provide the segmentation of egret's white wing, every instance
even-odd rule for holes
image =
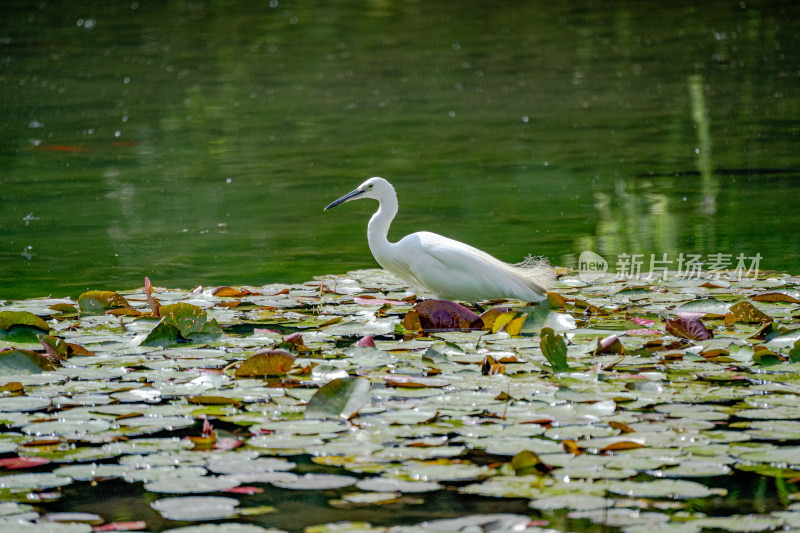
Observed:
[[[429,232],[419,232],[410,235],[395,244],[393,259],[397,259],[392,268],[385,267],[417,288],[421,287],[439,298],[473,301],[502,297],[512,297],[530,301],[542,300],[549,282],[546,272],[550,267],[519,268],[500,261],[487,253],[461,242]]]

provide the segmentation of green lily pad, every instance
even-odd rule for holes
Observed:
[[[305,413],[306,418],[315,419],[335,418],[350,419],[363,407],[370,401],[370,380],[358,377],[351,378],[338,378],[326,384],[317,391],[308,402]]]
[[[0,351],[0,375],[31,374],[37,374],[54,370],[54,366],[49,359],[33,351],[17,349],[8,349]]]
[[[690,481],[680,480],[656,480],[652,481],[637,482],[635,481],[616,481],[608,485],[608,490],[612,493],[635,498],[656,498],[687,499],[709,497],[713,492],[702,484]]]
[[[225,497],[208,496],[204,497],[178,497],[157,499],[149,505],[165,518],[170,520],[185,521],[204,521],[224,519],[236,515],[239,502],[236,498]]]
[[[130,305],[124,297],[113,291],[89,291],[79,295],[78,303],[82,314],[101,314],[110,309],[115,309],[119,308],[130,307]]]
[[[151,492],[178,494],[216,492],[236,487],[240,485],[240,481],[236,478],[232,476],[202,476],[200,477],[182,477],[171,479],[162,479],[150,482],[144,484],[144,489]]]

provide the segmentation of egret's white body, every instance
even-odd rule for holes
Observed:
[[[512,265],[499,260],[487,253],[461,242],[430,232],[418,232],[406,236],[396,243],[388,241],[388,229],[398,210],[397,196],[391,184],[383,178],[373,177],[361,184],[358,188],[328,205],[325,210],[354,199],[371,198],[378,201],[379,207],[368,223],[368,243],[373,256],[382,267],[400,278],[421,293],[437,298],[472,302],[498,298],[514,298],[531,302],[543,300],[555,279],[555,274],[545,260],[529,258],[517,265]]]

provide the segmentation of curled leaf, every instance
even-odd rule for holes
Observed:
[[[158,299],[157,299],[152,295],[153,289],[150,281],[148,277],[145,277],[145,293],[148,304],[154,316],[160,316],[160,309],[161,305]]]
[[[594,355],[605,354],[625,354],[625,348],[617,335],[611,335],[597,340],[597,346],[593,352]]]
[[[356,346],[361,347],[375,347],[375,344],[372,336],[371,335],[367,335],[358,340],[357,344],[356,342]]]
[[[50,332],[50,327],[42,318],[27,311],[0,311],[0,330],[7,330],[14,326],[26,326],[36,328],[45,332]]]
[[[666,331],[677,337],[695,340],[706,340],[712,337],[711,332],[698,319],[685,316],[680,316],[673,320],[668,319],[665,321]]]
[[[540,333],[541,337],[541,342],[540,344],[542,352],[550,364],[552,370],[556,373],[570,370],[566,360],[567,350],[566,344],[562,335],[555,335],[553,329],[549,328],[543,328]]]

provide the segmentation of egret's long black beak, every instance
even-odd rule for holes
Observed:
[[[338,205],[353,199],[365,192],[365,189],[356,189],[334,201],[324,208],[324,212]]]

